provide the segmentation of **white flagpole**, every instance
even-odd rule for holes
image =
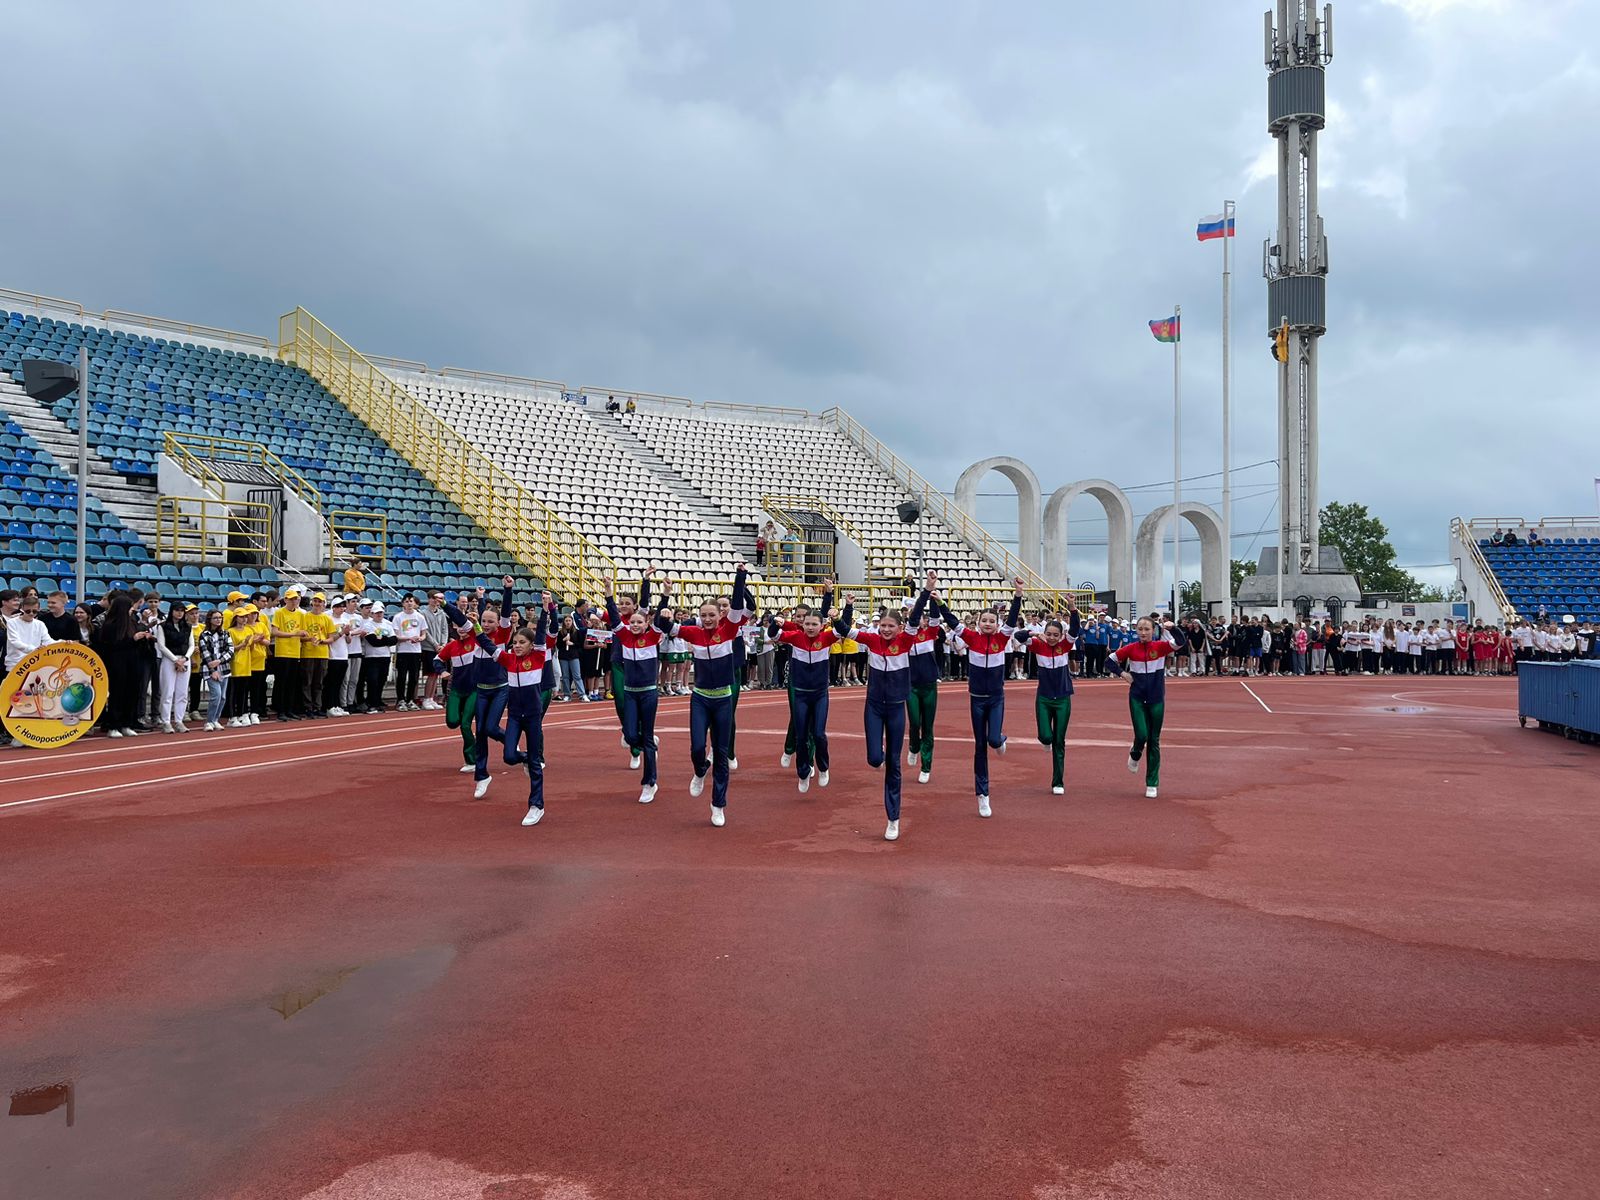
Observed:
[[[1181,305],[1174,305],[1174,423],[1173,442],[1174,464],[1173,517],[1173,570],[1172,619],[1177,622],[1181,598],[1180,591],[1181,574],[1180,547],[1181,509],[1181,455],[1180,450],[1181,428]]]
[[[1224,223],[1222,285],[1222,477],[1221,519],[1224,556],[1224,577],[1227,588],[1226,607],[1230,618],[1233,604],[1232,584],[1231,497],[1231,419],[1230,399],[1231,377],[1231,232],[1235,214],[1235,201],[1229,200],[1224,203],[1223,219]]]

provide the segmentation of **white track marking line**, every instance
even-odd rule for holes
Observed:
[[[1256,701],[1262,708],[1271,715],[1273,711],[1249,685],[1241,680],[1241,685]]]
[[[206,777],[214,775],[264,769],[346,755],[415,746],[441,741],[459,741],[459,736],[452,732],[448,734],[404,742],[392,742],[370,747],[348,748],[257,763],[241,764],[71,791],[16,801],[0,803],[0,810],[25,806],[50,801]]]
[[[177,762],[223,754],[294,747],[298,748],[395,732],[397,726],[374,724],[367,727],[339,733],[317,731],[299,739],[276,741],[233,737],[226,745],[204,741],[205,748],[182,754],[126,758],[116,761],[79,767],[71,766],[35,774],[0,778],[0,786],[9,786],[39,779],[62,779],[88,773]],[[591,727],[574,721],[544,723],[545,728]],[[407,720],[404,725],[418,724],[432,729],[432,722],[415,722]],[[108,750],[93,753],[118,753]],[[71,758],[87,757],[82,753]],[[409,744],[390,742],[386,744]]]

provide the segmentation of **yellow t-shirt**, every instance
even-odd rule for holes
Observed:
[[[303,614],[302,628],[320,638],[327,638],[332,636],[337,628],[330,614],[310,612]],[[300,644],[301,658],[306,659],[317,659],[326,660],[329,656],[329,645],[307,641]]]
[[[236,678],[248,677],[253,674],[253,649],[244,644],[251,636],[254,631],[252,625],[236,624],[228,630],[234,649],[232,660],[232,675]]]
[[[353,567],[345,571],[343,577],[344,588],[347,593],[362,594],[365,590],[365,574]]]
[[[266,641],[262,641],[251,647],[251,653],[252,673],[264,671],[268,654]],[[270,638],[271,628],[264,614],[258,613],[248,628],[250,632],[264,638]]]
[[[285,606],[280,608],[274,613],[271,624],[274,632],[273,651],[275,657],[287,660],[296,660],[302,657],[302,642],[298,637],[288,636],[305,628],[305,619],[309,614],[298,609],[292,610]]]
[[[858,642],[851,638],[847,638],[836,644],[842,646],[842,653],[848,655],[854,655],[860,653],[860,646]]]

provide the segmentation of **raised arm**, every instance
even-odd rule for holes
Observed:
[[[1014,595],[1006,619],[1002,622],[1001,631],[1009,636],[1019,624],[1023,594],[1023,586],[1021,578],[1014,581]]]
[[[752,607],[747,585],[747,564],[741,561],[737,565],[730,597],[730,610],[727,618],[735,624],[740,624],[752,615]]]
[[[552,599],[550,592],[546,591],[542,594],[538,618],[535,629],[534,644],[542,648],[546,644],[551,617]]]
[[[661,596],[657,608],[654,622],[657,628],[669,637],[675,637],[677,633],[677,626],[667,613],[671,586],[670,581],[664,581]]]
[[[615,603],[616,579],[614,573],[609,582],[604,598],[606,613],[607,626],[615,631],[623,628],[620,613]]]
[[[833,627],[840,638],[850,638],[854,632],[853,611],[853,597],[846,595],[844,607],[839,618],[834,622]]]
[[[512,623],[510,614],[513,607],[513,592],[514,580],[512,576],[507,575],[502,578],[503,587],[502,594],[502,603],[500,611],[500,627],[509,627]]]

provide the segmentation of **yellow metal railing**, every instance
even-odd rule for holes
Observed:
[[[209,489],[224,482],[204,463],[208,461],[224,461],[256,466],[275,476],[301,499],[320,514],[323,508],[323,497],[318,489],[261,443],[246,440],[191,433],[169,431],[164,434],[165,450],[186,468],[199,475]]]
[[[407,391],[306,310],[298,308],[280,319],[279,356],[306,370],[548,586],[562,596],[597,595],[617,566],[608,556]]]
[[[921,502],[925,513],[933,516],[964,539],[971,547],[990,562],[1005,578],[1020,578],[1028,590],[1036,592],[1057,592],[1046,580],[935,487],[890,450],[867,429],[841,408],[835,407],[822,414]]]
[[[893,582],[843,582],[836,588],[835,609],[842,608],[844,596],[854,596],[857,616],[874,615],[882,604],[896,607],[914,602],[923,581],[915,580],[916,591],[909,594],[902,578]],[[799,603],[818,604],[822,594],[821,583],[768,579],[747,582],[757,616],[769,609],[778,613]],[[941,600],[960,616],[997,604],[1004,610],[1011,602],[1015,588],[996,586],[948,586],[941,582]],[[693,611],[700,603],[728,594],[732,586],[730,576],[672,579],[671,606]],[[1081,612],[1088,613],[1095,597],[1092,589],[1024,590],[1023,612],[1030,617],[1040,612],[1066,613],[1068,597],[1074,599]],[[618,580],[619,594],[638,595],[640,580],[636,578]],[[652,610],[661,596],[661,579],[652,581]]]
[[[168,562],[270,562],[273,553],[275,516],[273,505],[259,502],[231,502],[209,497],[169,496],[157,497],[155,545],[156,559]]]
[[[761,496],[762,508],[787,528],[796,528],[800,523],[790,515],[795,511],[808,511],[817,513],[834,525],[841,532],[859,544],[863,541],[862,533],[851,520],[835,509],[819,496],[809,495],[780,494]]]
[[[330,572],[338,569],[340,563],[358,557],[366,560],[379,570],[384,570],[388,558],[387,517],[385,513],[338,509],[326,513],[330,536],[328,540],[328,565]]]
[[[1480,573],[1485,579],[1503,620],[1511,620],[1517,616],[1516,609],[1510,601],[1494,571],[1483,554],[1471,525],[1459,517],[1452,520],[1451,532],[1463,546]]]

